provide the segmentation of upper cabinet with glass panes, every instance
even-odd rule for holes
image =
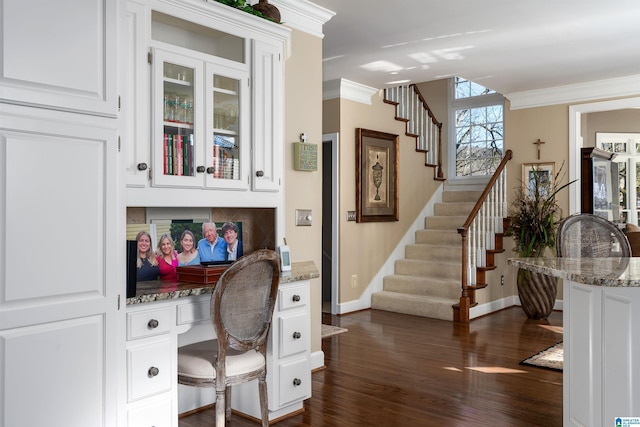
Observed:
[[[136,85],[142,85],[148,80],[150,104],[144,103],[144,88],[137,86],[132,87],[130,97],[136,103],[128,110],[133,126],[129,135],[135,143],[127,148],[127,179],[130,204],[152,205],[161,203],[159,196],[167,197],[166,188],[266,191],[280,191],[282,184],[283,131],[282,90],[283,61],[290,30],[216,3],[140,0],[128,3],[130,38],[148,46],[146,53],[151,72],[145,77],[140,59],[140,52],[131,48],[130,58],[133,64],[129,70]],[[150,107],[147,120],[143,114],[148,104]],[[147,131],[143,124],[145,120],[151,121]],[[147,147],[142,146],[145,140],[150,142]]]
[[[249,165],[250,103],[249,72],[245,57],[246,40],[155,11],[152,14],[152,42],[154,90],[152,96],[153,123],[152,152],[154,167],[152,171],[152,185],[157,186],[243,189],[249,188]]]

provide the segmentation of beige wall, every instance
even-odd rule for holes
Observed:
[[[417,213],[422,209],[437,185],[433,180],[432,171],[424,169],[420,164],[424,161],[412,151],[410,139],[401,135],[400,178],[400,223],[386,223],[357,224],[345,220],[346,210],[355,210],[355,128],[360,127],[403,135],[405,125],[392,121],[393,107],[381,103],[381,93],[373,98],[373,105],[369,106],[346,100],[324,101],[323,133],[340,131],[340,222],[340,304],[357,299],[385,261]],[[564,162],[562,183],[568,182],[569,134],[569,104],[514,110],[509,110],[508,100],[505,105],[505,149],[511,149],[514,155],[507,168],[508,203],[512,202],[515,191],[521,184],[522,163],[555,162],[556,172]],[[582,133],[586,145],[593,145],[596,132],[640,132],[640,110],[628,109],[618,111],[586,114],[582,116]],[[512,239],[504,238],[505,253],[496,256],[497,269],[487,272],[487,288],[478,292],[477,299],[480,304],[491,303],[517,294],[515,272],[513,268],[507,265],[507,259],[515,256]],[[417,84],[436,116],[443,124],[443,143],[446,151],[448,117],[447,80]],[[569,192],[567,188],[557,196],[564,217],[569,214]],[[358,275],[359,289],[351,289],[350,280],[353,274]],[[533,144],[538,138],[546,143],[541,146],[540,160],[537,157],[537,147]],[[416,189],[418,183],[428,183],[426,188]],[[562,288],[559,286],[558,299],[562,300]],[[505,280],[501,286],[501,275]],[[443,162],[446,168],[446,154]]]
[[[623,110],[591,113],[583,115],[581,123],[582,127],[582,134],[585,146],[595,146],[596,138],[596,132],[617,133],[640,133],[640,109],[625,109]]]
[[[337,126],[340,134],[339,143],[340,169],[339,176],[340,253],[339,268],[339,303],[344,303],[358,299],[388,258],[435,190],[441,183],[434,181],[434,169],[424,166],[424,155],[415,151],[415,139],[405,136],[405,124],[394,119],[395,113],[394,106],[382,103],[382,91],[372,97],[372,106],[348,100],[335,100],[325,101],[325,133],[335,132]],[[357,223],[345,220],[347,211],[356,211],[356,127],[399,135],[399,160],[398,175],[399,221],[389,222]],[[357,275],[357,288],[351,288],[351,279],[353,275]],[[336,111],[339,112],[339,126],[336,122]]]
[[[285,62],[285,148],[284,152],[285,188],[285,219],[286,229],[284,235],[291,250],[292,261],[313,261],[320,271],[321,267],[322,231],[322,174],[321,154],[318,157],[318,171],[304,172],[293,170],[293,142],[299,142],[301,133],[305,132],[308,138],[307,142],[317,144],[321,153],[322,146],[322,128],[321,124],[322,110],[322,39],[297,30],[292,30],[292,56]],[[311,296],[312,352],[321,351],[321,278],[311,280]],[[295,226],[295,209],[312,209],[312,226]]]

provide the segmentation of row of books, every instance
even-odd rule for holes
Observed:
[[[184,135],[165,133],[164,136],[163,153],[164,165],[164,175],[194,176],[194,147],[193,134],[188,134]]]
[[[164,172],[165,175],[188,176],[194,176],[194,145],[193,134],[188,134],[184,135],[178,134],[165,133],[163,146]],[[240,178],[240,171],[238,153],[238,148],[228,141],[223,141],[215,140],[213,146],[213,178],[222,179],[232,179],[236,180]]]

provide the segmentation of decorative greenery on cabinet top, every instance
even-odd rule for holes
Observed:
[[[247,4],[245,0],[215,0],[215,1],[234,8],[241,10],[245,12],[262,18],[270,21],[275,22],[271,17],[265,16],[262,12]]]

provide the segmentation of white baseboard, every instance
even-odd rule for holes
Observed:
[[[321,368],[325,366],[324,363],[324,352],[322,351],[311,352],[311,368],[312,372],[313,370]]]
[[[513,306],[521,306],[520,298],[516,295],[514,295],[502,299],[479,305],[470,309],[470,319],[476,318]],[[563,300],[556,300],[553,309],[557,311],[563,311]]]

